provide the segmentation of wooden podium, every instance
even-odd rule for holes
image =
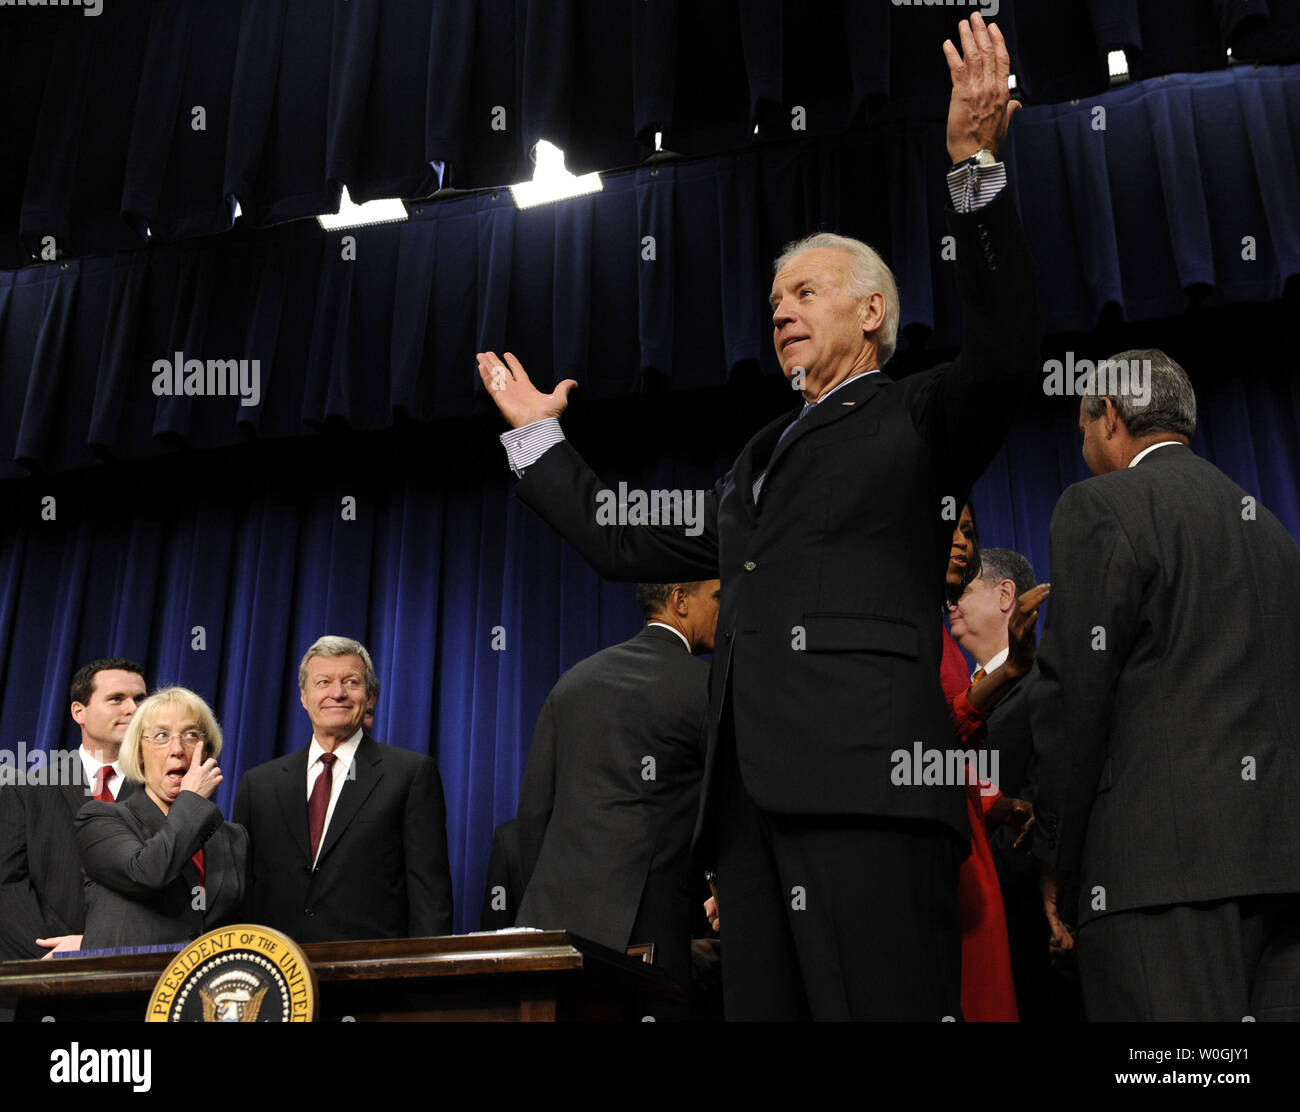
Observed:
[[[640,1021],[647,1015],[661,1016],[685,999],[685,995],[662,971],[645,962],[562,932],[510,933],[304,944],[318,983],[320,1021]],[[16,1020],[143,1022],[149,993],[174,954],[152,953],[0,963],[0,1007],[14,1008]]]

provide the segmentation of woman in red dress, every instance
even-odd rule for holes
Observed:
[[[967,794],[972,840],[970,856],[964,861],[959,874],[959,907],[962,931],[961,1007],[966,1021],[1018,1021],[1004,908],[987,829],[993,823],[1012,823],[1025,835],[1033,821],[1032,809],[1026,801],[1004,797],[994,784],[978,778],[976,770],[968,767]],[[971,678],[961,651],[944,626],[941,682],[953,722],[955,748],[978,749],[985,739],[984,722],[998,700],[1030,668],[1033,652],[1032,629],[1037,616],[1037,597],[1029,614],[1019,608],[1009,627],[1009,653],[1006,661],[986,676],[981,669]],[[953,537],[946,583],[952,601],[979,572],[979,544],[973,509],[969,504],[964,507]]]

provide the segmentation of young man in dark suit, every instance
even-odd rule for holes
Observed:
[[[692,866],[691,839],[698,807],[706,733],[708,666],[693,654],[712,650],[720,595],[719,581],[638,586],[637,596],[647,623],[634,639],[598,652],[564,673],[548,697],[536,725],[519,799],[517,825],[525,887],[515,925],[562,929],[621,951],[633,943],[653,942],[656,962],[683,985],[689,984],[691,928],[701,873]]]
[[[243,775],[231,819],[249,833],[250,886],[248,919],[283,931],[299,942],[446,935],[452,930],[452,895],[446,839],[444,795],[436,764],[430,757],[376,742],[363,732],[363,719],[379,687],[366,647],[349,638],[328,636],[318,639],[305,653],[299,671],[300,697],[314,730],[308,747],[258,766]]]
[[[1195,395],[1183,369],[1160,350],[1121,352],[1079,409],[1084,458],[1095,477],[1067,488],[1056,506],[1051,525],[1052,594],[1030,702],[1037,829],[1035,849],[1054,870],[1045,889],[1057,947],[1073,946],[1054,893],[1061,872],[1079,879],[1077,958],[1087,1017],[1099,1020],[1240,1020],[1300,1005],[1294,943],[1275,947],[1300,921],[1300,729],[1293,705],[1300,665],[1300,549],[1275,516],[1188,445],[1196,423]]]
[[[952,733],[939,682],[942,590],[955,513],[1004,438],[1018,401],[1032,386],[1038,369],[1038,319],[1032,265],[996,153],[1010,123],[1009,60],[1000,34],[976,16],[961,23],[962,52],[945,42],[953,86],[946,138],[955,166],[947,177],[966,345],[957,361],[895,383],[879,370],[894,351],[899,319],[897,288],[882,259],[864,244],[841,237],[814,236],[781,256],[772,288],[773,340],[783,372],[807,403],[793,422],[787,415],[756,434],[704,503],[701,531],[665,525],[603,524],[595,512],[609,492],[558,431],[572,379],[543,396],[513,356],[480,355],[479,375],[513,430],[502,437],[520,482],[517,493],[608,578],[653,581],[721,577],[722,593],[700,831],[716,864],[724,946],[723,989],[728,1019],[929,1019],[961,1015],[957,873],[970,841],[963,785],[895,784],[892,754],[916,744],[944,748]]]
[[[132,715],[147,693],[142,666],[126,658],[101,658],[85,665],[75,673],[70,690],[70,714],[81,730],[81,744],[74,756],[75,764],[58,760],[50,766],[72,774],[54,776],[60,783],[16,783],[0,787],[0,960],[30,959],[79,948],[85,919],[81,862],[74,838],[73,820],[87,800],[125,800],[137,786],[124,780],[116,761]]]

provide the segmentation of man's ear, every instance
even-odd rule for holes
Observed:
[[[1111,439],[1122,429],[1127,429],[1112,399],[1107,397],[1102,399],[1103,408],[1104,428],[1107,439]]]
[[[71,716],[77,725],[84,725],[87,707],[79,702],[72,702],[70,710]]]
[[[859,300],[858,317],[860,326],[865,336],[878,332],[884,323],[887,310],[884,294],[879,291],[875,291],[868,296]]]
[[[999,584],[999,607],[1004,612],[1010,612],[1016,605],[1017,599],[1016,586],[1013,580],[1005,579]]]

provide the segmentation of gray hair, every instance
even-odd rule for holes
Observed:
[[[340,636],[325,635],[319,638],[307,649],[301,660],[299,670],[299,689],[305,691],[307,682],[308,666],[310,659],[317,656],[328,657],[339,657],[347,655],[358,655],[365,664],[367,694],[378,695],[379,683],[369,654],[364,645],[353,639]]]
[[[813,234],[787,245],[775,261],[773,273],[778,273],[787,266],[794,257],[806,251],[827,248],[843,251],[849,256],[848,263],[851,296],[864,299],[879,291],[885,298],[885,317],[875,336],[878,353],[878,364],[883,367],[895,352],[900,314],[898,290],[893,274],[883,259],[871,246],[859,240],[832,233],[825,232]]]
[[[1017,597],[1037,585],[1032,565],[1028,559],[1015,551],[1004,548],[993,547],[981,550],[980,578],[991,583],[999,583],[1005,580],[1014,581]]]
[[[1178,363],[1158,349],[1132,349],[1117,354],[1099,364],[1095,381],[1083,398],[1083,408],[1089,419],[1094,420],[1104,412],[1103,399],[1109,397],[1131,436],[1140,438],[1156,432],[1172,432],[1190,437],[1196,429],[1196,397],[1188,376]],[[1108,364],[1139,366],[1148,362],[1150,366],[1149,401],[1145,406],[1136,403],[1133,395],[1132,376],[1118,376],[1122,381],[1108,384],[1117,392],[1105,393],[1107,375],[1099,372]]]

